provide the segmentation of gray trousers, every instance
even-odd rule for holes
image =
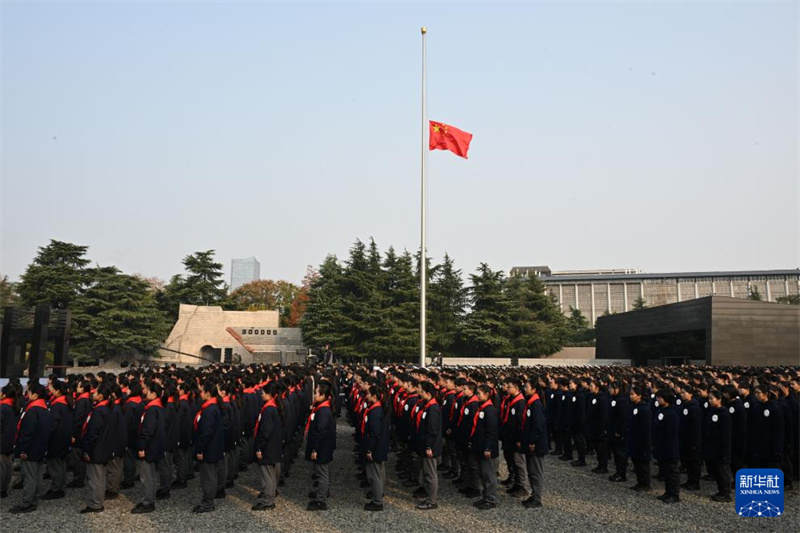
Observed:
[[[142,481],[144,488],[144,494],[140,502],[141,504],[148,505],[155,505],[155,500],[158,480],[157,480],[156,463],[140,460],[140,472]]]
[[[186,448],[180,448],[180,447],[175,450],[173,458],[174,461],[177,466],[177,482],[186,482],[189,476],[189,470],[191,467],[191,450]]]
[[[52,480],[51,483],[50,492],[56,492],[65,490],[67,473],[66,457],[47,457],[47,468]]]
[[[516,475],[515,484],[520,485],[527,494],[531,494],[531,486],[528,477],[527,461],[526,454],[521,452],[515,452],[513,455]]]
[[[314,462],[312,473],[312,478],[316,480],[314,489],[316,494],[314,500],[320,503],[325,503],[330,489],[330,480],[329,463],[323,464],[316,462]]]
[[[139,474],[139,461],[135,451],[130,449],[126,449],[123,459],[123,466],[124,480],[127,482],[136,482]]]
[[[104,498],[107,480],[106,465],[102,464],[88,463],[86,469],[87,482],[86,491],[87,506],[93,509],[99,509],[103,507]]]
[[[460,474],[460,461],[459,461],[457,445],[454,437],[446,437],[446,444],[445,453],[449,458],[449,470],[457,475]]]
[[[239,455],[238,451],[235,447],[233,450],[225,452],[224,456],[227,470],[226,471],[226,475],[224,477],[224,482],[228,482],[233,482],[235,477],[238,473],[238,461]],[[224,483],[223,484],[223,489],[224,487]]]
[[[11,453],[7,455],[0,455],[0,489],[4,492],[8,491],[12,477],[13,471],[13,457]]]
[[[217,491],[218,481],[218,463],[199,462],[199,479],[202,492],[202,499],[200,504],[203,508],[210,509],[214,509],[214,499]],[[224,477],[222,483],[224,484]]]
[[[493,458],[487,459],[481,456],[480,461],[480,472],[482,487],[482,499],[487,502],[495,504],[497,503],[497,490],[498,486],[497,471],[499,463],[499,458]]]
[[[107,463],[106,468],[107,473],[106,490],[113,493],[118,493],[120,489],[120,485],[123,477],[123,461],[122,457],[114,457]]]
[[[365,466],[365,471],[367,479],[370,484],[372,496],[371,502],[377,505],[383,505],[383,501],[385,478],[385,462],[366,461]]]
[[[73,447],[71,453],[70,460],[73,464],[73,482],[85,482],[87,475],[87,464],[83,459],[83,451],[79,448]]]
[[[437,465],[441,458],[435,457],[431,458],[423,455],[421,459],[422,466],[423,486],[426,490],[428,503],[438,504],[438,478]]]
[[[220,491],[224,490],[227,479],[228,474],[227,451],[222,460],[221,460],[216,463],[217,479],[217,490]]]
[[[159,477],[159,489],[163,492],[169,492],[171,487],[173,475],[173,467],[172,452],[166,452],[156,464]]]
[[[472,488],[477,490],[481,490],[481,479],[479,469],[479,458],[471,450],[467,453],[466,470],[466,487]]]
[[[543,457],[538,456],[531,454],[527,454],[527,468],[530,485],[532,489],[532,496],[536,502],[541,503],[543,483]]]
[[[38,505],[39,497],[43,492],[44,481],[43,483],[44,467],[43,462],[25,460],[20,462],[20,468],[24,483],[23,487],[22,506],[34,505]]]
[[[278,465],[274,464],[263,464],[258,466],[261,497],[259,501],[270,506],[274,505],[276,495],[279,472]]]

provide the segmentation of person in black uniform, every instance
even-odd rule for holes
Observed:
[[[660,471],[663,475],[665,484],[665,493],[658,498],[666,504],[672,504],[680,501],[679,485],[680,481],[679,464],[680,453],[679,448],[679,418],[674,408],[675,396],[672,390],[666,387],[659,390],[655,395],[661,409],[654,421],[653,433],[654,457],[658,462]]]
[[[193,433],[193,423],[199,407],[194,400],[194,394],[191,388],[191,384],[187,382],[178,384],[179,399],[178,410],[179,438],[177,447],[175,451],[175,462],[177,466],[176,472],[177,472],[176,480],[172,483],[172,489],[183,489],[187,487],[187,481],[193,469],[192,447]]]
[[[178,447],[180,431],[180,425],[178,411],[180,404],[177,388],[173,380],[168,380],[164,385],[164,394],[161,400],[164,418],[164,453],[156,464],[159,479],[156,500],[170,499],[170,491],[173,483],[174,463],[173,459]]]
[[[73,415],[71,405],[66,394],[68,390],[66,383],[59,380],[51,382],[50,387],[51,401],[50,405],[51,419],[51,424],[47,456],[47,468],[52,480],[50,489],[41,499],[46,500],[60,499],[65,497],[66,476],[67,474],[66,459],[71,449],[73,422]]]
[[[731,470],[733,476],[740,469],[747,467],[748,430],[747,417],[747,412],[738,396],[738,391],[736,387],[732,385],[724,385],[721,389],[724,407],[727,409],[731,417],[732,429]]]
[[[67,486],[67,488],[84,488],[86,479],[87,465],[83,458],[83,443],[82,434],[83,428],[88,416],[92,410],[93,402],[91,390],[91,383],[87,380],[79,381],[75,387],[75,391],[76,397],[73,408],[73,427],[71,460],[73,472],[72,480]]]
[[[200,386],[200,399],[204,402],[194,418],[193,450],[199,465],[199,475],[202,492],[201,502],[193,508],[193,513],[202,513],[214,511],[214,501],[219,483],[224,483],[223,471],[219,466],[224,460],[225,437],[223,430],[222,414],[219,405],[221,401],[217,393],[217,386],[212,378],[207,378]]]
[[[586,414],[588,429],[588,434],[596,453],[598,463],[596,468],[592,469],[592,472],[598,474],[608,474],[608,468],[609,451],[608,440],[608,431],[610,402],[606,386],[598,381],[592,380],[589,386],[590,396],[587,403]]]
[[[703,422],[701,410],[697,402],[694,398],[694,389],[688,385],[681,388],[682,405],[680,411],[680,421],[679,428],[681,461],[687,472],[687,481],[680,486],[686,490],[695,491],[700,490],[702,440],[701,439]]]
[[[273,380],[261,389],[261,398],[263,405],[258,413],[253,432],[253,442],[254,456],[259,469],[260,490],[258,500],[251,508],[256,511],[274,509],[279,477],[279,470],[283,453],[282,447],[284,438],[282,414],[282,406],[279,402],[279,385]]]
[[[704,457],[711,468],[719,491],[710,498],[714,501],[721,502],[733,502],[731,495],[733,481],[730,466],[732,444],[731,440],[732,434],[732,425],[731,414],[722,406],[722,394],[718,389],[713,389],[709,391],[708,400],[709,406],[706,411],[703,436],[703,451]]]
[[[478,386],[478,394],[479,406],[475,413],[471,434],[470,442],[471,452],[478,457],[482,491],[481,499],[473,504],[480,510],[486,510],[495,508],[497,504],[497,474],[499,451],[499,419],[497,411],[491,399],[491,390],[486,384]]]
[[[652,443],[652,418],[645,388],[641,385],[632,386],[629,396],[631,404],[626,439],[627,453],[633,464],[637,482],[632,489],[638,492],[647,492],[651,490],[651,472],[650,467]]]
[[[611,450],[615,465],[615,472],[608,479],[613,482],[626,482],[628,461],[627,448],[627,431],[630,408],[629,394],[624,384],[620,382],[612,382],[609,387],[611,395],[608,425],[608,432]]]
[[[421,402],[423,406],[419,413],[419,421],[418,425],[422,475],[424,488],[427,496],[426,500],[418,504],[416,508],[422,510],[429,510],[438,508],[438,476],[437,465],[441,458],[443,443],[441,410],[435,398],[436,390],[433,384],[429,382],[424,382],[419,385]]]
[[[527,468],[531,490],[531,496],[522,502],[526,508],[538,508],[542,506],[543,474],[543,457],[549,453],[547,422],[544,408],[533,381],[529,380],[524,387],[524,393],[526,397],[526,403],[522,414],[519,446],[526,452]]]
[[[313,463],[313,471],[312,476],[313,486],[312,490],[314,497],[307,506],[307,511],[323,511],[328,509],[327,501],[330,491],[330,464],[333,460],[336,443],[336,427],[332,412],[331,385],[325,381],[321,381],[317,384],[314,394],[314,406],[309,416],[306,428],[307,440],[305,458]]]
[[[39,496],[43,491],[44,460],[47,453],[51,421],[51,416],[45,402],[46,390],[42,385],[35,381],[30,381],[27,386],[27,404],[24,411],[19,419],[14,450],[14,455],[21,460],[20,468],[24,482],[22,499],[21,503],[11,508],[10,513],[25,513],[35,511],[38,504]]]
[[[5,385],[0,393],[0,498],[7,498],[10,484],[13,472],[13,461],[14,443],[18,418],[17,396],[16,391],[13,385],[10,383]]]
[[[561,449],[561,454],[558,458],[563,461],[572,461],[572,442],[570,432],[570,428],[571,412],[573,404],[572,399],[574,395],[569,389],[569,380],[563,377],[558,379],[559,390],[556,394],[556,416],[554,429],[556,436],[556,449]]]
[[[106,463],[113,458],[115,429],[110,403],[115,401],[110,388],[107,384],[101,384],[96,388],[93,397],[95,404],[83,425],[81,436],[83,460],[87,465],[86,473],[87,479],[87,506],[79,512],[84,513],[102,512],[107,481]]]
[[[367,396],[368,407],[362,420],[363,451],[365,458],[365,469],[370,488],[370,500],[363,508],[368,511],[382,511],[385,480],[385,463],[388,459],[389,447],[389,411],[384,409],[382,403],[383,393],[379,387],[373,385],[369,389]]]
[[[113,456],[106,464],[106,487],[105,500],[117,499],[120,490],[124,469],[124,457],[127,452],[127,428],[125,420],[122,390],[118,383],[113,383],[113,385],[109,382],[114,398],[113,407],[111,405],[112,419],[114,427],[113,448]]]
[[[138,428],[144,407],[142,400],[142,392],[140,383],[136,380],[132,380],[129,385],[129,394],[123,405],[123,412],[128,436],[127,443],[127,448],[123,460],[123,480],[121,484],[121,488],[125,489],[133,487],[139,475],[139,462],[136,456],[136,451],[138,436]]]
[[[148,513],[155,511],[155,502],[158,483],[156,464],[163,459],[165,439],[165,414],[161,399],[162,393],[162,386],[152,381],[146,383],[142,389],[143,396],[146,403],[139,426],[137,448],[137,455],[140,461],[140,469],[144,492],[143,498],[130,512],[134,514]]]
[[[569,379],[569,388],[572,395],[569,399],[571,403],[569,423],[570,431],[570,435],[575,446],[578,456],[576,460],[569,463],[574,467],[582,467],[587,465],[585,460],[587,448],[586,441],[586,414],[587,392],[582,386],[581,380],[576,379]]]

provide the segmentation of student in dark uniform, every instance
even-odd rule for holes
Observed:
[[[330,383],[321,380],[317,385],[314,394],[314,406],[309,416],[306,427],[307,440],[305,458],[313,463],[313,471],[312,476],[313,486],[312,490],[314,497],[307,506],[307,511],[322,511],[328,509],[327,501],[330,491],[330,464],[333,460],[336,443],[336,427],[332,412],[332,395]]]
[[[632,489],[638,492],[647,492],[651,490],[651,472],[650,467],[652,443],[652,418],[646,389],[641,385],[636,385],[631,390],[629,395],[631,404],[626,439],[627,453],[633,464],[637,482]]]
[[[731,502],[732,478],[730,467],[732,443],[732,425],[731,414],[722,406],[722,394],[718,389],[713,389],[709,391],[708,400],[709,406],[706,411],[703,436],[703,450],[704,458],[710,466],[719,491],[710,498],[718,502]]]
[[[558,379],[559,390],[556,394],[556,401],[557,403],[555,425],[556,443],[556,448],[561,450],[561,454],[558,458],[563,461],[572,461],[572,442],[570,432],[570,424],[572,405],[573,405],[572,398],[574,395],[569,389],[569,380],[563,377]]]
[[[596,468],[592,469],[592,472],[598,474],[608,474],[608,468],[609,451],[608,440],[608,431],[610,402],[606,386],[598,381],[592,380],[589,386],[590,395],[587,402],[586,414],[588,429],[588,435],[595,449],[598,463]]]
[[[91,390],[91,383],[87,380],[79,381],[75,388],[75,400],[73,410],[73,432],[71,458],[73,473],[72,481],[65,487],[70,488],[84,488],[86,479],[87,465],[83,458],[83,450],[82,431],[88,416],[92,410],[93,402]]]
[[[531,496],[522,502],[526,508],[538,508],[542,506],[543,474],[543,457],[549,453],[548,432],[545,411],[533,381],[529,380],[525,383],[524,392],[526,399],[520,424],[521,429],[519,435],[520,441],[518,446],[525,451],[527,462],[527,469],[531,491]]]
[[[110,404],[115,400],[108,384],[100,384],[93,394],[94,407],[87,417],[81,432],[83,460],[87,465],[86,473],[87,481],[87,506],[79,512],[83,513],[104,512],[104,498],[107,482],[107,473],[106,464],[113,458],[115,429],[113,417]]]
[[[193,468],[192,448],[193,422],[198,410],[198,406],[195,402],[190,383],[184,382],[177,385],[179,396],[177,407],[178,443],[174,453],[174,461],[176,465],[176,478],[171,487],[173,489],[186,489],[190,472]]]
[[[165,415],[161,397],[163,391],[161,385],[156,382],[152,381],[147,383],[141,388],[145,405],[139,426],[137,446],[137,455],[140,461],[140,469],[144,492],[143,497],[130,512],[134,514],[148,513],[155,511],[155,502],[158,483],[156,464],[163,459],[165,440]]]
[[[681,389],[682,403],[679,409],[679,432],[681,460],[687,471],[687,481],[680,486],[686,490],[695,491],[700,490],[702,440],[701,439],[703,423],[701,410],[697,402],[694,398],[694,389],[687,385]]]
[[[478,386],[478,394],[479,406],[475,413],[470,439],[471,452],[478,457],[482,491],[481,499],[473,504],[480,510],[486,510],[495,508],[497,504],[497,474],[499,451],[499,419],[497,411],[491,399],[491,390],[486,384]]]
[[[282,406],[279,402],[279,385],[273,380],[261,389],[261,400],[263,404],[258,413],[254,429],[254,456],[259,469],[260,490],[258,500],[251,508],[256,511],[274,509],[279,477],[279,470],[283,452],[282,448],[284,439],[282,413]]]
[[[132,380],[129,385],[129,394],[123,405],[123,412],[128,436],[127,443],[127,448],[123,460],[123,480],[121,484],[121,488],[125,489],[133,487],[139,475],[139,462],[136,456],[136,451],[138,436],[138,428],[144,408],[141,386],[138,381]]]
[[[792,413],[792,408],[790,402],[790,393],[788,384],[784,382],[779,382],[776,386],[778,393],[778,400],[784,420],[784,447],[781,464],[781,469],[784,474],[784,489],[787,491],[794,491],[793,479],[795,473],[793,469],[792,452],[795,445],[794,439],[795,429],[800,422],[796,417],[796,413]],[[737,446],[734,445],[734,451]]]
[[[46,500],[60,499],[65,497],[66,476],[67,474],[66,459],[71,449],[73,422],[73,414],[70,400],[66,395],[68,389],[65,382],[57,380],[51,382],[49,387],[51,399],[50,407],[51,423],[47,456],[47,468],[52,480],[50,489],[41,499]]]
[[[199,475],[202,492],[201,503],[192,508],[194,513],[201,513],[214,511],[214,501],[219,483],[224,483],[223,471],[219,466],[224,460],[225,438],[223,428],[222,414],[219,405],[221,401],[218,395],[217,386],[212,378],[208,378],[200,384],[200,398],[203,403],[194,420],[193,447],[195,457],[199,464]]]
[[[10,513],[24,513],[36,511],[40,495],[43,491],[44,460],[47,453],[51,421],[51,416],[45,402],[46,390],[38,381],[30,381],[27,386],[27,404],[18,422],[14,452],[15,457],[20,459],[20,468],[24,482],[22,499],[21,503],[11,508]]]
[[[520,440],[521,422],[523,416],[525,401],[525,397],[522,391],[522,385],[518,379],[512,378],[507,380],[508,401],[505,407],[505,411],[502,415],[501,425],[504,429],[503,451],[508,447],[511,451],[513,470],[515,477],[511,487],[506,490],[507,494],[527,500],[531,495],[531,490],[527,468],[526,452],[521,447],[517,448],[517,444]]]
[[[558,385],[555,378],[550,378],[548,382],[549,386],[548,390],[546,391],[545,414],[547,422],[548,436],[548,442],[556,444],[552,454],[559,457],[564,451],[560,446],[560,440],[557,435],[555,429],[557,414],[559,392]]]
[[[420,450],[423,485],[427,496],[426,500],[418,504],[416,508],[422,510],[430,510],[438,507],[438,480],[437,463],[440,461],[443,447],[442,422],[441,408],[436,401],[436,390],[433,384],[429,382],[424,382],[419,385],[422,407],[419,413],[417,426],[420,437]]]
[[[628,460],[626,439],[630,407],[629,395],[624,384],[620,382],[612,382],[609,387],[611,394],[608,425],[608,432],[611,451],[615,465],[615,473],[608,478],[613,482],[627,482],[627,472]]]
[[[457,443],[461,451],[464,463],[461,472],[463,486],[458,492],[469,498],[479,497],[481,493],[481,484],[479,470],[479,463],[476,455],[470,452],[469,447],[470,435],[474,419],[475,410],[479,407],[479,401],[477,395],[477,385],[471,381],[465,384],[464,395],[465,399],[461,407],[457,424]]]
[[[180,425],[178,411],[180,404],[177,388],[173,380],[169,380],[164,385],[163,397],[161,397],[164,419],[164,453],[156,464],[158,475],[158,488],[155,495],[157,500],[169,499],[173,481],[174,467],[174,458],[178,447],[180,431]]]
[[[679,418],[674,408],[676,398],[672,390],[666,387],[659,390],[655,395],[661,409],[655,417],[653,431],[654,457],[658,462],[660,471],[663,475],[665,484],[665,493],[658,498],[667,504],[672,504],[680,501],[679,485],[680,481],[679,464],[680,453],[679,442]]]
[[[738,396],[738,391],[736,387],[732,385],[724,385],[721,389],[724,407],[727,409],[731,417],[732,429],[731,470],[733,476],[740,469],[747,467],[748,430],[747,417],[747,412]]]
[[[377,386],[370,386],[367,396],[367,401],[369,405],[364,415],[362,423],[363,445],[363,452],[365,456],[365,469],[370,488],[370,500],[363,508],[368,511],[383,511],[383,499],[386,476],[385,471],[385,463],[388,459],[389,447],[389,416],[382,403],[383,391]]]
[[[569,421],[570,435],[574,444],[578,456],[576,460],[571,462],[571,466],[576,467],[582,467],[587,465],[585,460],[587,448],[585,431],[586,415],[587,391],[583,388],[580,380],[572,378],[569,382],[570,391],[572,395],[570,399],[571,404]]]
[[[5,385],[0,393],[0,498],[7,498],[10,484],[13,472],[13,461],[14,443],[18,418],[17,394],[13,385],[10,383]]]

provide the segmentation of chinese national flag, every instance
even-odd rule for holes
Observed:
[[[429,142],[429,150],[436,150],[438,149],[450,151],[457,155],[467,159],[467,154],[473,135],[449,125],[438,122],[430,121]]]

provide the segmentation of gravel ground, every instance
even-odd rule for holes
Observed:
[[[310,465],[299,459],[281,491],[274,511],[256,512],[249,510],[258,492],[254,467],[242,473],[225,500],[217,500],[216,512],[197,515],[190,510],[199,500],[200,492],[197,478],[190,481],[188,489],[172,491],[172,499],[158,502],[156,512],[143,515],[131,515],[130,510],[142,494],[141,485],[123,492],[119,499],[106,502],[104,513],[82,515],[77,512],[84,506],[82,490],[71,490],[63,500],[40,502],[37,512],[12,516],[7,510],[20,501],[20,491],[14,491],[0,503],[0,532],[53,532],[82,531],[102,533],[183,531],[340,532],[477,532],[503,531],[507,533],[538,530],[557,531],[678,531],[730,532],[735,531],[800,531],[800,498],[797,493],[787,495],[785,514],[779,518],[739,518],[732,504],[718,504],[707,499],[716,489],[712,482],[703,482],[700,493],[681,492],[682,503],[667,506],[655,498],[663,492],[663,484],[655,481],[653,493],[645,496],[627,489],[634,483],[614,484],[589,471],[594,458],[589,456],[590,468],[574,468],[550,456],[545,459],[545,481],[544,508],[527,510],[516,499],[502,493],[498,509],[480,512],[446,480],[440,479],[440,509],[426,512],[416,510],[408,489],[401,487],[394,473],[394,457],[390,458],[384,512],[374,513],[363,511],[363,489],[359,489],[352,460],[352,430],[340,420],[336,458],[332,466],[332,495],[327,512],[313,513],[305,511],[310,483]]]

